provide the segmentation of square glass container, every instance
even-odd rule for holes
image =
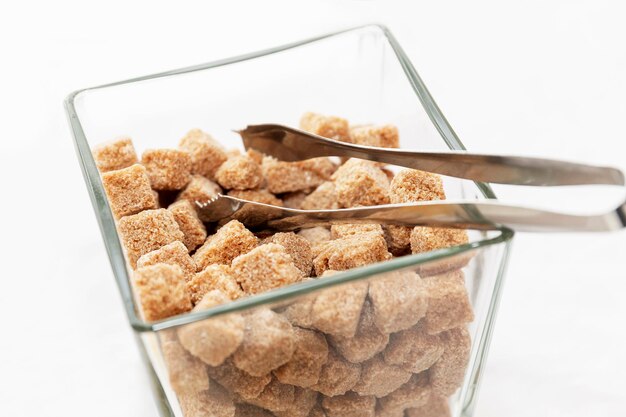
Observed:
[[[360,367],[361,378],[381,381],[387,387],[365,388],[362,380],[357,386],[367,400],[363,407],[376,407],[377,415],[405,415],[415,417],[420,411],[401,411],[410,408],[428,407],[425,400],[440,397],[448,400],[451,416],[471,416],[484,363],[502,286],[504,271],[513,231],[505,229],[490,232],[469,231],[470,243],[425,253],[406,256],[312,280],[158,322],[144,322],[140,314],[131,286],[131,272],[91,153],[92,146],[123,134],[132,138],[139,152],[148,148],[173,147],[190,128],[203,128],[227,148],[243,148],[238,135],[231,130],[245,127],[249,123],[281,123],[295,126],[302,112],[315,111],[347,118],[351,123],[392,123],[399,128],[402,149],[465,149],[435,103],[401,47],[387,27],[372,24],[263,51],[73,92],[65,103],[82,171],[131,325],[152,378],[155,395],[162,416],[202,416],[203,409],[213,409],[224,405],[218,400],[228,394],[214,382],[235,389],[235,401],[255,397],[257,399],[248,401],[274,411],[277,416],[308,416],[306,408],[312,406],[310,380],[282,394],[292,405],[267,405],[241,386],[233,388],[233,364],[247,361],[241,351],[235,361],[231,352],[209,344],[194,349],[194,332],[211,329],[208,333],[217,335],[219,328],[232,335],[238,321],[269,315],[286,317],[286,312],[309,308],[321,299],[331,299],[338,294],[356,294],[364,287],[370,310],[380,315],[384,307],[373,306],[372,288],[392,287],[398,283],[398,277],[416,272],[422,276],[421,285],[462,271],[464,294],[473,311],[473,320],[460,326],[468,330],[465,356],[449,376],[426,369],[420,375],[422,388],[412,391],[407,400],[394,402],[385,400],[388,392],[403,384],[407,367],[398,372],[402,375],[375,377],[375,362],[388,363],[385,355],[390,345],[379,347],[374,357],[364,360],[351,358]],[[496,198],[487,184],[443,178],[448,198],[483,199]],[[438,313],[446,330],[435,336],[443,340],[459,314],[459,300],[446,303]],[[294,325],[324,331],[325,349],[336,353],[346,348],[324,325],[294,322]],[[320,393],[317,400],[329,417],[344,403],[357,407],[349,401],[352,394],[323,400]],[[425,326],[426,318],[421,316],[432,314],[430,321],[436,322],[435,312],[417,308],[403,314],[413,327]],[[344,323],[354,314],[354,306],[344,302],[335,319]],[[401,315],[390,322],[393,329],[390,338],[398,338],[403,329]],[[442,361],[447,351],[450,357],[457,347],[442,342],[442,352],[433,360]],[[391,292],[391,305],[402,305],[402,291]],[[228,356],[227,365],[207,368],[206,363]],[[442,388],[437,378],[456,379],[452,388]],[[211,387],[206,392],[206,367],[211,375]],[[356,336],[347,336],[360,347],[365,343]],[[428,298],[429,309],[435,309],[436,300]],[[408,340],[409,345],[418,346],[419,340]],[[364,321],[359,314],[355,326]],[[278,382],[275,370],[269,375]],[[359,312],[364,316],[363,298]],[[224,406],[228,416],[232,409]]]

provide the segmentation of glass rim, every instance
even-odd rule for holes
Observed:
[[[307,281],[255,295],[197,312],[192,312],[149,323],[140,318],[131,287],[130,276],[115,224],[90,147],[77,114],[75,103],[80,94],[85,92],[154,79],[201,71],[257,58],[288,50],[346,33],[367,29],[375,29],[382,33],[394,52],[420,102],[446,144],[452,150],[462,150],[466,149],[440,110],[402,48],[389,29],[384,25],[375,23],[345,29],[271,48],[205,63],[77,90],[69,94],[64,102],[66,113],[74,139],[74,143],[82,171],[96,215],[114,274],[121,294],[129,321],[134,330],[141,332],[162,330],[225,314],[236,312],[308,294],[321,289],[371,277],[375,275],[447,258],[480,248],[510,241],[515,234],[512,230],[504,227],[494,230],[500,233],[494,237],[425,253],[414,254],[341,272],[326,278]],[[474,182],[486,199],[496,199],[494,192],[487,183]],[[502,280],[501,274],[496,280]]]

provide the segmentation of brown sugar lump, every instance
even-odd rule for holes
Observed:
[[[383,228],[386,242],[390,253],[395,256],[403,256],[411,253],[410,240],[411,233],[413,229],[412,227],[393,225],[385,225]]]
[[[261,308],[247,315],[244,341],[233,356],[233,362],[239,368],[253,376],[263,376],[285,364],[292,358],[296,347],[293,327],[286,318],[266,308]]]
[[[236,313],[228,314],[209,318],[182,326],[178,330],[177,334],[181,344],[193,355],[197,357],[207,364],[213,366],[221,365],[241,344],[244,337],[245,321],[241,315]],[[229,298],[219,290],[214,290],[207,293],[195,307],[193,311],[199,311],[229,302]]]
[[[223,226],[213,235],[208,237],[205,243],[194,253],[193,257],[199,271],[214,263],[229,265],[233,259],[254,249],[258,244],[258,238],[251,232],[240,222],[236,220],[232,220]]]
[[[389,253],[383,236],[375,233],[364,233],[333,240],[320,247],[318,253],[313,262],[315,273],[318,276],[322,275],[326,270],[345,270],[387,260],[391,258],[391,254]]]
[[[430,335],[425,332],[421,323],[410,329],[392,334],[388,345],[383,354],[384,359],[387,364],[398,366],[412,373],[418,373],[427,370],[443,355],[444,345],[441,339],[440,335]]]
[[[160,345],[170,382],[175,392],[179,395],[187,393],[197,393],[209,389],[209,380],[205,364],[197,358],[187,352],[178,340],[175,331],[170,329],[159,332]]]
[[[283,246],[285,250],[291,257],[295,265],[305,277],[310,275],[312,268],[313,255],[311,249],[311,245],[306,238],[299,236],[292,232],[285,233],[277,233],[264,240],[264,243],[274,243]]]
[[[343,338],[354,337],[357,330],[368,288],[367,282],[356,282],[342,285],[326,289],[320,292],[311,306],[310,317],[311,326],[325,333]]]
[[[191,394],[178,395],[179,403],[185,417],[203,417],[207,416],[218,417],[234,417],[235,413],[235,405],[233,401],[232,395],[218,384],[212,384],[208,390],[202,392]]]
[[[271,205],[280,206],[284,206],[283,201],[268,191],[264,189],[259,189],[257,190],[232,190],[227,193],[230,196],[241,199],[251,201],[258,202]]]
[[[262,408],[273,412],[286,410],[294,403],[295,387],[291,385],[283,384],[274,378],[270,382],[259,395],[257,398],[245,400],[249,403]]]
[[[311,112],[307,112],[300,118],[300,129],[324,137],[340,141],[349,142],[350,140],[350,135],[349,124],[347,120],[336,116],[327,116]]]
[[[284,207],[295,209],[300,209],[303,202],[306,198],[308,194],[302,191],[296,191],[298,192],[293,192],[282,194],[281,197]]]
[[[337,224],[331,226],[331,238],[336,239],[369,233],[373,233],[380,236],[383,236],[383,230],[381,224],[373,224],[363,223],[351,224],[348,223],[344,224]]]
[[[303,388],[295,387],[293,402],[287,406],[284,410],[278,411],[274,411],[275,417],[310,417],[314,409],[318,404],[318,398],[319,394],[315,391]]]
[[[304,198],[299,208],[306,210],[315,210],[338,209],[339,207],[336,190],[334,183],[330,181],[326,181],[321,184],[312,192]]]
[[[274,417],[274,414],[269,411],[248,403],[237,403],[236,406],[235,413],[234,417]]]
[[[389,365],[383,360],[382,355],[378,355],[362,364],[361,374],[359,382],[351,389],[360,395],[372,395],[380,398],[385,396],[394,391],[407,382],[410,378],[412,374],[399,367],[393,365]]]
[[[411,247],[413,253],[421,253],[468,243],[469,239],[466,231],[462,229],[431,227],[416,227],[412,230],[410,239]]]
[[[257,151],[256,149],[250,148],[246,150],[246,155],[249,157],[258,164],[261,165],[264,157],[265,155],[261,152]]]
[[[195,208],[193,204],[187,200],[180,200],[171,204],[168,209],[173,215],[180,228],[184,236],[183,243],[189,251],[192,251],[204,242],[207,236],[206,228],[198,216]]]
[[[444,351],[441,357],[429,370],[430,382],[434,392],[439,395],[446,397],[451,395],[462,385],[470,355],[471,345],[471,341],[469,333],[466,329],[461,327],[447,331],[442,334],[442,341],[444,345]]]
[[[356,363],[364,362],[384,350],[389,340],[389,334],[381,333],[374,323],[374,311],[369,301],[365,300],[356,334],[352,337],[340,337],[330,336],[329,339],[331,343],[340,354],[346,359],[351,362]]]
[[[282,311],[281,314],[285,317],[295,326],[311,329],[313,328],[312,324],[311,311],[316,298],[316,294],[308,294],[310,295],[300,296]],[[303,279],[303,282],[309,279],[313,279],[314,278]]]
[[[323,157],[294,162],[288,162],[280,161],[272,157],[265,156],[263,160],[262,167],[263,174],[266,180],[268,190],[273,193],[278,194],[284,193],[310,190],[331,179],[331,176],[336,169],[336,165],[328,158]]]
[[[397,127],[393,125],[362,125],[360,126],[354,126],[350,128],[350,142],[360,145],[376,147],[391,148],[399,148],[399,135]]]
[[[209,135],[199,129],[193,129],[186,134],[179,142],[179,148],[184,151],[188,152],[191,156],[192,164],[192,173],[199,175],[204,176],[210,179],[215,179],[215,174],[217,170],[227,159],[226,153],[220,144]]]
[[[235,300],[245,295],[244,294],[234,276],[230,266],[221,264],[212,264],[203,270],[193,275],[191,279],[187,282],[187,286],[193,305],[197,304],[204,296],[208,292],[214,290],[219,290],[225,294],[230,300]]]
[[[334,181],[337,198],[340,207],[369,206],[389,203],[389,181],[386,175],[374,162],[351,158],[345,163],[334,173],[332,177]]]
[[[318,403],[312,408],[308,416],[309,417],[327,417],[325,412],[321,405],[321,404]]]
[[[293,355],[289,361],[280,367],[274,370],[274,374],[280,382],[304,388],[310,387],[318,382],[323,365],[328,361],[328,346],[324,335],[315,331],[294,327],[294,336],[295,349]]]
[[[184,236],[174,218],[171,212],[165,209],[157,209],[155,210],[148,210],[132,215],[121,218],[118,224],[118,232],[127,254],[130,265],[135,268],[138,259],[143,255],[175,241],[182,241]]]
[[[328,354],[328,359],[322,368],[318,383],[310,387],[310,389],[317,391],[326,396],[330,397],[344,394],[353,388],[359,380],[361,371],[361,365],[349,362],[331,348]]]
[[[428,293],[428,309],[424,321],[425,330],[430,334],[434,334],[460,326],[473,321],[474,316],[471,304],[464,283],[464,279],[462,271],[455,271],[444,274],[423,279]]]
[[[410,408],[406,409],[406,417],[450,417],[451,413],[447,399],[443,397],[435,395],[431,395],[426,403],[418,407]]]
[[[246,401],[258,397],[264,389],[270,382],[272,378],[270,374],[257,377],[253,376],[238,368],[233,364],[231,359],[227,359],[224,363],[216,367],[207,367],[207,371],[210,377],[226,389],[240,396]]]
[[[151,149],[143,152],[142,157],[141,164],[146,167],[152,188],[156,190],[181,190],[190,180],[192,162],[191,157],[187,152],[174,149]]]
[[[182,270],[187,281],[191,279],[195,273],[196,269],[196,265],[188,254],[186,246],[181,241],[175,241],[173,242],[153,251],[141,256],[137,262],[137,268],[163,263],[173,265],[178,265]]]
[[[263,179],[263,173],[260,165],[256,163],[253,159],[246,155],[240,155],[229,158],[225,161],[216,172],[215,177],[219,184],[226,189],[231,189],[244,190],[257,188],[261,183]]]
[[[273,243],[269,243],[260,246],[245,254],[239,256],[232,261],[232,268],[237,280],[246,294],[257,294],[294,283],[302,280],[303,277],[301,272],[295,265],[292,259],[283,246]]]
[[[404,203],[435,200],[443,200],[446,198],[441,177],[437,174],[411,169],[404,169],[397,173],[391,182],[389,189],[389,195],[391,203]]]
[[[412,271],[399,271],[385,274],[384,276],[371,280],[368,295],[374,309],[374,321],[379,330],[384,333],[392,333],[407,329],[416,324],[426,313],[428,306],[428,294],[426,286],[418,275]]]
[[[327,397],[322,400],[322,405],[328,417],[375,417],[376,398],[373,396],[362,396],[354,392],[350,392],[343,395],[331,397]]]
[[[106,172],[102,174],[102,183],[108,199],[108,201],[114,216],[119,219],[124,216],[132,215],[142,211],[157,208],[158,201],[155,197],[150,186],[150,181],[145,168],[138,163],[129,167],[117,170]]]
[[[129,167],[137,163],[138,159],[131,139],[126,137],[103,143],[95,147],[92,152],[96,165],[101,173],[116,170],[118,170]]]
[[[180,193],[177,198],[177,200],[187,200],[195,207],[197,202],[207,202],[222,192],[221,187],[216,183],[200,175],[192,175],[188,184]]]
[[[301,230],[296,234],[303,237],[309,241],[313,245],[325,242],[331,240],[331,234],[329,229],[324,227],[320,226]]]
[[[429,401],[432,391],[429,382],[428,372],[423,372],[418,374],[414,374],[409,381],[385,397],[378,399],[378,405],[379,413],[376,415],[392,415],[393,412],[400,411],[410,407],[418,407],[425,404]]]
[[[152,321],[161,320],[191,310],[191,302],[186,289],[184,273],[178,265],[159,264],[141,268],[136,270],[133,275],[133,282],[135,291],[139,299],[140,308],[144,319],[148,321]]]

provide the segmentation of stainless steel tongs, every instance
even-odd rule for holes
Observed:
[[[199,202],[204,220],[213,221],[234,217],[250,225],[266,227],[278,230],[291,230],[335,223],[376,222],[385,224],[439,226],[489,230],[506,227],[519,231],[547,232],[582,231],[608,231],[626,228],[626,201],[611,211],[595,215],[576,215],[506,204],[495,200],[448,200],[384,205],[333,210],[300,210],[274,206],[221,195],[208,202]],[[247,149],[251,148],[284,161],[296,161],[325,156],[352,157],[391,164],[474,181],[515,185],[546,186],[579,185],[604,185],[625,186],[624,173],[616,168],[594,166],[548,159],[512,156],[476,154],[461,151],[431,152],[369,147],[332,140],[289,127],[275,124],[252,125],[239,132]]]

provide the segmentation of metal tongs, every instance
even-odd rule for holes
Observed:
[[[208,202],[198,202],[202,216],[207,221],[216,221],[235,217],[249,225],[281,230],[292,230],[336,223],[368,222],[412,226],[418,225],[492,230],[505,227],[518,231],[547,232],[585,232],[618,230],[626,227],[626,200],[609,212],[593,215],[576,215],[506,204],[493,200],[447,200],[385,205],[332,210],[300,210],[263,204],[223,195],[220,195]],[[549,159],[468,153],[463,151],[430,152],[362,146],[329,139],[289,127],[275,124],[251,125],[240,132],[246,150],[251,148],[284,161],[296,161],[325,156],[352,157],[396,165],[463,179],[489,183],[533,186],[604,185],[625,186],[624,173],[617,168],[594,166]]]

